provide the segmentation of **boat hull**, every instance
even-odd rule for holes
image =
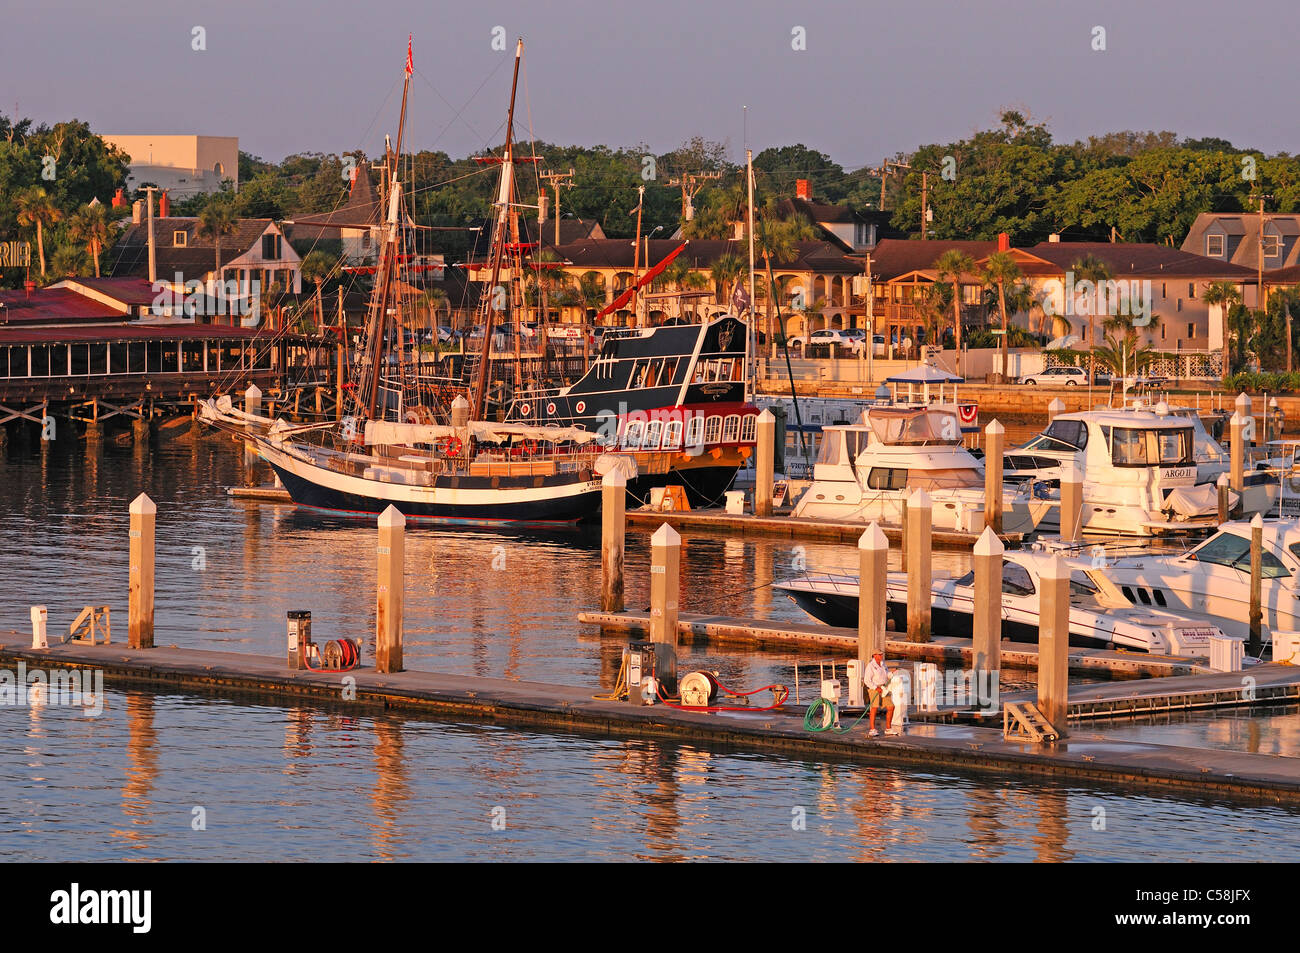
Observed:
[[[544,477],[460,477],[443,486],[411,486],[343,474],[277,448],[267,442],[259,441],[259,452],[268,461],[296,504],[318,510],[363,517],[375,517],[392,504],[409,519],[447,524],[536,527],[570,524],[595,516],[600,506],[601,483],[587,470]]]

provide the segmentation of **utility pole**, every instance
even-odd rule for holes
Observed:
[[[574,184],[573,179],[576,171],[571,167],[568,173],[559,173],[548,171],[542,174],[541,178],[547,180],[554,191],[555,245],[560,245],[561,199],[560,189],[563,187],[572,188]]]
[[[751,400],[756,390],[756,360],[757,352],[756,329],[756,308],[754,262],[755,257],[754,234],[754,181],[752,163],[752,150],[746,149],[747,158],[748,234],[749,280],[748,284],[749,298],[749,329],[746,341],[748,371],[747,378],[750,394],[746,395]]]
[[[692,173],[684,173],[670,178],[666,185],[670,187],[681,187],[681,214],[683,222],[693,220],[694,210],[693,199],[703,187],[705,182],[712,180],[720,180],[722,176],[721,171],[703,171]]]
[[[921,224],[921,239],[926,241],[927,235],[928,203],[928,172],[922,171]]]
[[[157,282],[156,267],[156,249],[154,229],[153,195],[157,188],[149,186],[143,189],[147,194],[147,234],[148,256],[148,279],[151,285]]]
[[[638,294],[636,288],[639,281],[640,253],[640,241],[643,205],[645,187],[642,185],[638,187],[638,204],[635,211],[637,216],[636,233],[634,241],[634,273],[632,287],[633,287],[631,303],[631,327],[637,327],[637,314]]]
[[[1260,311],[1265,311],[1267,302],[1262,276],[1265,247],[1264,229],[1265,225],[1264,200],[1272,196],[1261,194],[1259,198],[1259,230],[1257,286],[1257,304]]]

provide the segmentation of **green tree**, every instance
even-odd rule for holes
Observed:
[[[93,263],[95,277],[100,278],[100,257],[109,240],[109,227],[107,217],[102,204],[86,205],[71,216],[68,226],[69,235],[72,239],[85,244],[87,254]]]
[[[710,277],[713,283],[716,302],[720,304],[725,303],[727,299],[728,289],[739,275],[745,271],[745,263],[739,254],[732,252],[725,252],[714,261],[710,268]]]
[[[1095,383],[1095,359],[1090,355],[1096,343],[1096,322],[1102,298],[1101,289],[1105,282],[1112,278],[1110,270],[1104,261],[1093,255],[1089,254],[1077,260],[1071,267],[1076,285],[1085,280],[1093,284],[1094,292],[1086,304],[1087,311],[1089,358],[1089,384]]]
[[[1007,374],[1008,362],[1008,327],[1007,286],[1016,284],[1023,275],[1016,261],[1009,252],[994,252],[987,259],[981,271],[981,278],[985,285],[996,290],[999,310],[1001,318],[1001,354],[1003,375]]]
[[[44,228],[59,221],[64,217],[62,210],[56,206],[44,188],[39,186],[32,186],[19,193],[17,200],[18,213],[17,217],[18,225],[35,228],[39,257],[41,278],[46,276],[46,260],[44,250]]]
[[[958,376],[962,376],[962,327],[960,282],[963,277],[975,272],[975,262],[972,257],[956,249],[950,249],[942,254],[935,263],[938,281],[951,285],[951,293],[953,313],[954,340],[956,351],[955,369]]]

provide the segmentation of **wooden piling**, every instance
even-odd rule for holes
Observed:
[[[1256,513],[1251,521],[1249,620],[1249,636],[1247,646],[1251,654],[1257,658],[1262,650],[1262,544],[1263,522],[1260,514]]]
[[[132,421],[132,433],[135,444],[142,444],[148,441],[150,433],[150,425],[148,420],[141,418],[137,418]]]
[[[680,577],[680,535],[666,522],[652,535],[650,640],[668,648],[666,655],[662,650],[658,657],[658,674],[661,682],[676,683],[675,663],[678,640]]]
[[[624,557],[625,535],[626,477],[620,472],[612,472],[604,475],[602,482],[602,567],[600,603],[603,612],[622,612],[625,607]]]
[[[156,504],[143,492],[130,503],[128,648],[145,649],[154,647],[154,596]]]
[[[987,526],[973,548],[974,592],[973,637],[971,666],[973,673],[1000,671],[1001,614],[1002,608],[1002,562],[1005,547],[992,527]]]
[[[244,394],[244,413],[255,415],[261,412],[262,393],[256,384],[250,384]],[[243,464],[245,472],[246,482],[252,483],[258,457],[252,441],[245,441],[244,446]]]
[[[1243,491],[1244,485],[1246,418],[1235,411],[1229,422],[1230,446],[1230,482],[1232,489],[1240,495]]]
[[[755,515],[761,518],[771,517],[773,508],[773,492],[776,424],[776,418],[768,409],[757,416],[756,429],[757,446],[756,457],[756,470],[754,504]]]
[[[1228,521],[1230,512],[1229,479],[1227,473],[1221,473],[1216,481],[1217,493],[1217,511],[1218,521],[1220,525]]]
[[[1050,424],[1056,417],[1065,412],[1066,408],[1064,401],[1061,398],[1057,397],[1051,400],[1048,405],[1048,423]]]
[[[383,673],[399,672],[403,670],[402,640],[403,636],[404,541],[405,516],[395,507],[391,505],[379,516],[377,554],[376,671]]]
[[[858,542],[859,560],[859,589],[858,658],[864,671],[873,654],[886,652],[886,632],[888,539],[874,520],[862,534]]]
[[[931,641],[932,551],[931,547],[932,503],[928,494],[922,489],[917,489],[908,500],[906,537],[907,541],[907,577],[908,591],[907,614],[907,641],[924,643]]]
[[[1076,463],[1070,462],[1062,465],[1060,472],[1060,537],[1066,541],[1077,541],[1082,529],[1082,474]]]
[[[1069,587],[1070,568],[1060,556],[1053,555],[1046,558],[1040,573],[1040,601],[1038,675],[1038,709],[1043,716],[1064,739],[1068,700]]]
[[[1003,524],[1003,453],[1005,437],[1005,428],[995,419],[985,429],[985,527],[991,527],[995,533],[1001,533]]]

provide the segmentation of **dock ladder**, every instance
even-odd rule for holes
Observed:
[[[1004,707],[1004,739],[1039,743],[1055,741],[1059,738],[1059,733],[1044,717],[1032,702],[1008,702]]]

